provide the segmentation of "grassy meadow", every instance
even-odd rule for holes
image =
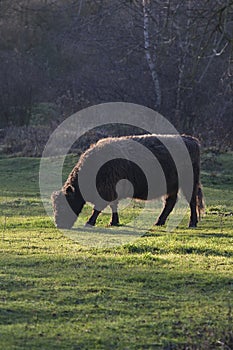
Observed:
[[[89,247],[71,239],[55,228],[52,222],[45,212],[41,202],[38,183],[39,159],[31,158],[0,158],[0,348],[6,350],[50,350],[54,349],[75,350],[108,349],[159,349],[163,350],[180,349],[226,350],[233,349],[233,157],[233,153],[217,154],[205,151],[203,155],[202,176],[206,205],[206,214],[197,229],[187,229],[188,214],[174,232],[167,232],[165,228],[154,227],[147,233],[132,242],[114,247]],[[69,173],[75,161],[75,156],[69,156],[65,162],[64,177]],[[105,227],[110,219],[108,214],[101,216],[97,224],[97,230]],[[80,219],[84,221],[90,213],[91,208],[86,207]],[[122,224],[127,223],[127,215],[133,215],[130,211],[124,213],[121,219]]]

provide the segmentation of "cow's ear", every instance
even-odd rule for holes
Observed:
[[[67,186],[65,190],[66,194],[68,194],[75,192],[74,191],[74,187],[70,185],[68,187]]]

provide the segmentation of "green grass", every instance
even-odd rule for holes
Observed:
[[[85,350],[96,349],[221,349],[228,350],[233,348],[233,300],[232,296],[233,288],[233,187],[233,157],[232,153],[216,155],[206,152],[203,156],[203,166],[202,179],[207,207],[206,214],[196,230],[186,229],[188,219],[187,215],[174,232],[167,232],[165,228],[154,228],[141,237],[129,243],[116,247],[97,248],[80,245],[77,241],[73,241],[56,229],[50,219],[46,215],[40,200],[38,182],[39,159],[9,158],[0,159],[0,250],[1,254],[0,277],[0,348],[8,350],[61,349]],[[106,225],[110,216],[106,214],[101,216],[95,232],[100,232]],[[126,223],[129,217],[141,209],[137,207],[123,212],[122,222]],[[70,156],[65,163],[64,179],[75,161],[75,156]],[[80,219],[80,224],[85,221],[91,209],[86,207]]]

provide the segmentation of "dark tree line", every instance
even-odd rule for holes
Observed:
[[[0,8],[0,127],[38,125],[58,122],[72,113],[93,104],[112,101],[121,101],[138,103],[155,109],[165,116],[182,132],[189,132],[202,138],[207,145],[218,143],[230,146],[232,137],[233,112],[233,59],[232,55],[233,43],[233,0],[122,0],[118,1],[88,0],[1,0]]]

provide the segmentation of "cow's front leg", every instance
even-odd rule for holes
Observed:
[[[111,220],[109,224],[111,226],[118,226],[119,224],[119,218],[117,210],[118,208],[118,201],[117,201],[115,202],[114,202],[111,204],[110,205],[112,212],[112,216]]]
[[[85,226],[89,227],[87,226],[95,226],[96,221],[98,217],[101,212],[102,211],[99,211],[95,209],[94,209],[92,214],[91,216],[85,225]]]

